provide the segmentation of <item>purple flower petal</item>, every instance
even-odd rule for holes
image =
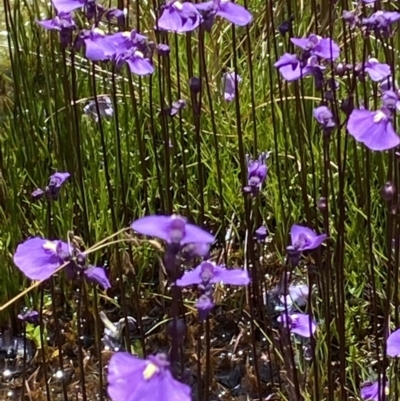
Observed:
[[[48,278],[64,263],[57,252],[58,248],[61,248],[63,252],[68,252],[68,244],[60,241],[51,241],[36,237],[27,240],[19,245],[18,246],[14,255],[13,260],[14,262],[21,272],[31,280],[43,280]]]
[[[112,401],[153,401],[154,399],[166,401],[191,401],[191,391],[189,386],[185,385],[174,379],[168,368],[158,366],[154,359],[142,360],[124,352],[117,352],[111,357],[108,368],[108,393]]]
[[[132,223],[131,228],[143,235],[157,237],[169,243],[174,243],[178,242],[181,246],[191,243],[207,243],[211,244],[215,241],[215,237],[197,226],[187,223],[185,219],[180,216],[165,216],[155,215],[153,216],[147,216],[139,219]]]
[[[395,147],[400,144],[400,138],[394,130],[392,125],[389,119],[389,115],[383,110],[379,110],[374,112],[364,109],[354,109],[349,118],[347,125],[348,132],[358,141],[364,144],[368,148],[375,151],[384,151]]]
[[[129,67],[131,72],[139,76],[144,76],[152,74],[154,72],[154,68],[152,64],[149,59],[143,58],[143,54],[136,50],[133,56],[126,59],[126,63],[127,63]]]
[[[58,13],[63,12],[65,13],[69,13],[77,9],[84,7],[84,6],[87,2],[87,0],[52,0],[53,6],[57,9]]]
[[[297,314],[292,314],[288,316],[285,314],[280,315],[277,320],[283,324],[289,325],[290,332],[307,338],[314,334],[317,328],[317,324],[312,318],[310,323],[310,318],[308,314],[296,313]]]
[[[391,70],[389,65],[388,64],[380,63],[375,59],[371,58],[366,62],[364,67],[365,71],[373,81],[381,81],[391,75]]]
[[[326,234],[317,235],[314,231],[307,227],[294,224],[291,228],[290,237],[291,235],[291,242],[293,247],[300,251],[311,250],[315,249],[321,245],[323,241],[327,238]]]
[[[236,72],[228,72],[223,74],[223,85],[224,99],[227,101],[232,101],[235,97],[236,92],[235,90],[236,86],[236,82],[238,85],[242,80],[242,79],[237,73],[237,77],[235,73]]]
[[[179,32],[182,26],[182,21],[179,15],[179,11],[172,5],[171,7],[166,7],[163,12],[161,16],[158,20],[158,28],[162,30],[170,31],[175,32]]]
[[[214,276],[211,280],[212,283],[217,283],[221,282],[225,284],[230,285],[244,286],[249,284],[250,282],[248,271],[243,269],[227,269],[220,266],[214,266]]]
[[[368,401],[379,401],[384,398],[383,397],[384,393],[388,396],[389,384],[389,383],[386,378],[384,380],[383,377],[380,381],[376,381],[372,383],[370,382],[364,383],[363,386],[360,391],[360,395],[363,400]],[[380,387],[380,392],[379,390]]]
[[[89,266],[85,271],[84,269],[84,274],[87,281],[93,283],[97,284],[103,288],[105,290],[111,288],[111,285],[105,271],[103,267],[97,267]]]
[[[400,356],[400,329],[398,329],[395,331],[388,337],[386,347],[386,351],[387,355],[392,357],[396,357]]]
[[[242,6],[241,6],[230,1],[224,1],[222,0],[218,9],[216,15],[226,19],[233,24],[239,26],[244,26],[248,24],[252,21],[252,14]]]
[[[182,287],[201,284],[203,281],[202,274],[204,270],[207,270],[211,277],[209,282],[213,284],[222,283],[229,285],[233,285],[244,286],[250,284],[250,279],[247,271],[242,269],[227,269],[221,266],[217,266],[213,263],[207,261],[203,262],[194,269],[190,271],[185,272],[181,279],[176,280],[176,285]]]

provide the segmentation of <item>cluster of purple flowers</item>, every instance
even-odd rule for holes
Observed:
[[[53,4],[58,13],[53,19],[38,21],[39,25],[48,30],[54,30],[60,32],[60,42],[63,48],[73,44],[78,49],[85,47],[85,55],[87,59],[94,62],[104,61],[113,61],[117,69],[127,64],[131,72],[140,76],[151,75],[154,71],[152,57],[154,49],[158,48],[161,55],[169,54],[168,45],[161,44],[157,47],[145,36],[134,30],[127,32],[119,32],[112,34],[107,34],[99,27],[99,23],[104,16],[109,20],[115,18],[122,24],[124,17],[123,10],[113,9],[106,10],[93,0],[53,0]],[[215,16],[223,18],[236,25],[241,26],[249,24],[252,19],[252,14],[243,7],[228,0],[215,0],[199,4],[168,0],[162,8],[162,13],[156,24],[156,29],[180,33],[194,31],[201,23],[205,22],[210,29]],[[74,40],[73,32],[78,28],[71,14],[75,10],[84,8],[85,16],[89,21],[94,21],[94,26],[90,29],[82,29]]]

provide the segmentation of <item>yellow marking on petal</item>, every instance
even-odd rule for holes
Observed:
[[[159,372],[159,370],[158,366],[151,362],[147,365],[147,366],[143,372],[143,378],[146,380],[148,380],[152,378],[155,374]]]
[[[57,244],[56,242],[48,241],[42,245],[45,250],[49,250],[55,253],[57,253]]]
[[[183,6],[181,2],[179,1],[177,1],[173,3],[173,5],[177,10],[181,11],[183,8]]]
[[[131,32],[128,31],[124,31],[122,34],[123,37],[129,38],[131,36]]]
[[[143,53],[139,51],[135,51],[134,55],[135,53],[135,57],[136,56],[143,59],[144,57]]]
[[[390,394],[390,390],[389,387],[385,387],[385,395],[389,395]]]
[[[104,36],[105,36],[105,32],[101,29],[96,27],[96,28],[93,29],[93,32],[99,35]]]

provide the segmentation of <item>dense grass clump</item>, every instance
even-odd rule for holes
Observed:
[[[195,2],[138,1],[113,4],[73,0],[48,3],[4,0],[0,29],[8,31],[0,45],[0,250],[2,265],[0,280],[0,364],[3,377],[0,399],[146,401],[151,399],[212,400],[398,400],[397,357],[400,353],[399,290],[400,223],[399,218],[400,158],[397,113],[400,109],[397,71],[400,47],[398,28],[400,17],[397,1],[365,1],[283,0],[237,4],[229,1]]]

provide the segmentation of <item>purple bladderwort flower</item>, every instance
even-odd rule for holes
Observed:
[[[35,324],[38,322],[39,316],[39,312],[38,312],[34,310],[29,310],[27,309],[17,316],[18,320],[19,320],[26,323]]]
[[[236,85],[240,83],[242,79],[239,74],[237,74],[234,72],[227,72],[223,74],[222,79],[224,98],[225,100],[229,102],[233,100],[234,100],[236,93]]]
[[[176,285],[180,287],[185,287],[193,285],[197,285],[199,296],[196,305],[199,315],[201,321],[205,320],[214,306],[213,299],[213,284],[220,283],[231,285],[245,286],[249,284],[250,280],[247,270],[237,269],[229,270],[208,261],[204,261],[193,270],[185,273],[182,277],[176,281]]]
[[[318,235],[316,232],[309,228],[304,226],[294,224],[291,228],[291,232],[290,233],[292,246],[297,250],[302,251],[312,250],[318,248],[327,237],[327,235],[325,234]]]
[[[385,108],[375,111],[371,111],[364,109],[354,109],[350,115],[347,125],[348,132],[354,137],[356,141],[363,143],[368,149],[375,151],[382,151],[394,148],[400,144],[400,139],[393,127],[391,121],[391,113],[389,109]]]
[[[390,66],[389,65],[384,63],[380,63],[377,59],[373,58],[370,58],[364,65],[364,71],[369,75],[370,79],[377,82],[381,81],[390,76],[391,72]]]
[[[74,279],[79,271],[83,271],[83,275],[88,282],[97,283],[106,290],[111,286],[106,276],[103,268],[89,266],[88,268],[84,269],[73,260],[73,250],[67,243],[57,240],[52,241],[38,237],[34,237],[27,240],[18,246],[14,255],[13,260],[18,269],[27,277],[32,280],[37,280],[42,281],[52,276],[57,269],[61,267],[64,263],[69,262],[65,268],[65,272],[70,279]],[[80,252],[76,258],[85,261],[85,255]]]
[[[308,314],[295,313],[288,315],[284,313],[279,316],[277,320],[284,325],[288,327],[291,333],[296,334],[300,336],[308,338],[312,336],[316,331],[317,327],[317,323],[312,319],[310,325],[310,318]]]
[[[162,44],[158,44],[156,48],[159,55],[160,54],[162,56],[168,56],[170,53],[170,47],[166,44],[160,43]]]
[[[98,96],[97,100],[100,116],[100,117],[110,119],[113,115],[114,111],[113,106],[111,100],[108,96]],[[97,106],[95,100],[91,100],[83,109],[84,113],[91,118],[97,123],[99,120],[99,116],[97,112]]]
[[[396,111],[394,110],[400,111],[400,100],[398,92],[396,92],[392,90],[386,90],[381,97],[382,105],[392,111]]]
[[[307,38],[291,38],[291,42],[305,51],[310,55],[314,55],[324,59],[330,60],[334,60],[339,57],[340,51],[339,47],[332,39],[328,38],[323,38],[319,36],[314,34],[310,34]]]
[[[144,216],[131,224],[132,229],[143,235],[159,238],[169,244],[181,247],[191,243],[201,243],[210,244],[215,241],[215,237],[204,230],[192,224],[188,223],[184,217],[176,215],[168,216],[160,215]]]
[[[50,241],[42,238],[34,237],[18,245],[13,260],[18,269],[27,277],[32,280],[43,280],[48,278],[64,263],[70,260],[71,258],[68,244],[61,241]]]
[[[104,15],[109,22],[111,22],[113,18],[116,18],[118,24],[123,25],[125,20],[125,14],[124,10],[121,10],[117,8],[110,8],[104,12]]]
[[[309,290],[309,285],[300,284],[298,285],[290,285],[288,288],[286,297],[282,294],[279,299],[282,304],[287,306],[287,308],[292,309],[293,306],[296,305],[300,307],[304,306],[308,302]]]
[[[400,20],[400,13],[395,11],[386,11],[378,10],[367,18],[362,18],[361,23],[362,26],[366,27],[367,30],[372,30],[376,33],[384,35],[385,37],[390,36],[392,32],[391,27],[392,24]]]
[[[386,350],[386,354],[391,357],[395,358],[400,356],[400,329],[397,329],[397,330],[390,334],[388,338],[387,337]]]
[[[193,4],[189,2],[180,2],[180,0],[168,0],[166,4],[163,7],[162,15],[160,17],[157,22],[158,29],[180,33],[189,32],[197,28],[202,20],[201,14],[199,12]]]
[[[50,30],[55,30],[60,32],[60,42],[62,47],[65,48],[72,42],[72,32],[76,29],[76,25],[70,14],[63,12],[59,12],[57,16],[52,19],[46,20],[38,20],[36,21],[39,25],[45,29]]]
[[[151,75],[154,71],[154,67],[150,59],[146,57],[144,53],[139,49],[134,47],[117,56],[116,63],[119,67],[125,63],[128,65],[129,69],[132,73],[136,75],[141,76]]]
[[[213,23],[214,18],[217,16],[225,19],[231,23],[238,26],[245,26],[249,24],[252,20],[252,14],[242,6],[236,4],[229,0],[213,0],[211,1],[207,1],[203,3],[195,4],[196,9],[204,13],[203,14],[204,20],[207,21],[207,30],[210,31]]]
[[[85,48],[85,57],[89,60],[94,62],[99,61],[103,61],[110,60],[114,58],[117,50],[115,45],[105,33],[104,31],[96,27],[90,30],[82,30],[77,41],[76,45],[78,49],[84,44]]]
[[[264,152],[260,154],[259,159],[254,160],[248,155],[246,155],[246,161],[248,173],[248,181],[247,186],[243,188],[244,193],[250,193],[254,195],[258,194],[261,188],[267,177],[268,169],[266,161],[269,157],[270,152]]]
[[[66,180],[70,177],[70,173],[66,172],[62,173],[63,172],[57,172],[49,177],[49,182],[44,191],[39,188],[33,191],[31,195],[34,200],[38,200],[44,196],[49,200],[57,200],[62,186],[65,184]]]
[[[335,123],[333,118],[333,114],[327,106],[319,106],[313,110],[313,115],[314,117],[319,123],[322,127],[324,131],[324,132],[330,133],[334,127],[335,129]]]
[[[186,105],[186,101],[182,99],[180,99],[172,103],[171,107],[167,109],[167,111],[170,117],[172,117],[179,113],[179,111],[183,109]]]
[[[355,28],[356,26],[359,22],[359,15],[352,11],[343,10],[342,17],[343,19],[350,28]]]
[[[313,250],[319,247],[322,243],[328,236],[325,234],[318,235],[315,231],[307,227],[294,224],[291,228],[290,237],[291,235],[291,245],[287,247],[287,253],[288,251],[287,259],[291,266],[294,267],[298,265],[301,255],[303,251]]]
[[[221,283],[229,285],[245,286],[251,282],[247,271],[242,269],[226,269],[225,267],[216,265],[213,263],[208,261],[204,261],[194,269],[191,271],[186,271],[182,277],[176,281],[176,285],[180,287],[184,287],[201,284],[204,280],[204,275],[207,275],[207,280],[212,284]]]
[[[261,226],[255,230],[255,236],[258,242],[264,242],[267,237],[268,237],[269,233],[268,228],[264,225]]]
[[[300,61],[296,55],[286,53],[280,57],[280,58],[274,65],[274,67],[278,68],[283,78],[288,82],[297,80],[303,77],[311,75],[315,77],[319,77],[325,69],[325,67],[318,64],[318,60],[316,56],[312,56],[308,58],[305,62]]]
[[[38,200],[42,198],[45,194],[45,193],[42,189],[39,188],[35,189],[31,194],[31,198],[32,196],[33,200]]]
[[[116,352],[111,358],[108,367],[108,373],[107,377],[108,387],[108,394],[112,401],[126,401],[130,400],[141,401],[151,401],[157,396],[165,401],[191,401],[191,391],[190,387],[174,379],[169,369],[169,364],[165,354],[159,354],[150,356],[145,360],[136,357],[124,352]]]
[[[360,390],[360,394],[361,398],[365,401],[379,401],[383,399],[385,395],[389,395],[389,383],[386,378],[381,378],[380,382],[379,384],[379,380],[372,382],[368,381],[363,383]]]

